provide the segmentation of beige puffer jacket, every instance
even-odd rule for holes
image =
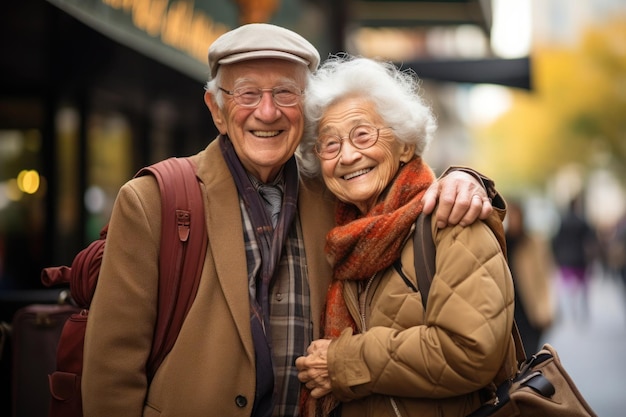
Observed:
[[[494,235],[485,223],[479,221],[468,227],[451,227],[440,230],[433,225],[432,231],[437,250],[436,271],[429,294],[427,310],[424,315],[420,293],[409,288],[393,267],[366,282],[346,282],[344,292],[349,310],[362,333],[354,336],[349,329],[329,345],[328,366],[334,395],[343,401],[341,417],[410,417],[463,417],[480,405],[478,390],[490,383],[504,364],[509,375],[514,371],[514,347],[511,336],[514,305],[513,283],[506,260]],[[411,233],[400,257],[404,273],[413,283],[417,283],[413,261],[413,238]]]

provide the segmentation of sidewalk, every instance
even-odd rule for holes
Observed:
[[[574,317],[571,309],[566,309],[554,326],[544,337],[544,341],[554,346],[557,350],[565,368],[575,382],[581,392],[599,417],[622,417],[626,415],[626,344],[626,300],[624,287],[615,279],[598,275],[592,281],[589,291],[589,316],[587,320]],[[572,306],[564,302],[563,307]],[[562,294],[557,296],[562,300]]]

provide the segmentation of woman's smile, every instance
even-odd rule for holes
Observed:
[[[369,173],[373,168],[364,168],[366,169],[361,169],[357,171],[347,174],[342,177],[345,180],[349,180],[362,175]]]

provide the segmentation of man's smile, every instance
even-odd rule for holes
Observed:
[[[258,130],[254,130],[250,132],[255,136],[260,137],[274,137],[280,134],[282,132],[279,130],[266,131]]]

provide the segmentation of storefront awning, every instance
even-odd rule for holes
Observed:
[[[253,10],[256,18],[267,17],[266,21],[290,28],[300,33],[315,44],[324,56],[328,47],[327,42],[328,28],[310,23],[300,1],[292,0],[269,1],[259,2],[255,0],[47,0],[89,26],[118,42],[138,51],[199,81],[205,81],[208,75],[207,56],[208,47],[218,36],[239,25],[242,10]],[[530,79],[529,58],[515,60],[495,59],[440,61],[419,61],[403,64],[412,67],[421,78],[456,82],[479,83],[492,83],[530,89]],[[439,22],[436,12],[444,16],[455,17],[454,23],[463,22],[477,24],[487,31],[490,26],[490,1],[481,0],[425,2],[414,0],[402,0],[402,7],[390,7],[394,2],[370,0],[356,1],[358,14],[362,20],[367,20],[367,11],[379,4],[385,4],[389,9],[406,11],[409,6],[422,12],[416,14],[425,19],[421,24],[427,25]]]
[[[402,63],[402,66],[412,68],[420,78],[435,80],[476,84],[495,84],[531,90],[532,86],[530,65],[531,61],[529,57],[506,59],[494,58],[490,59],[438,60],[424,60]]]

